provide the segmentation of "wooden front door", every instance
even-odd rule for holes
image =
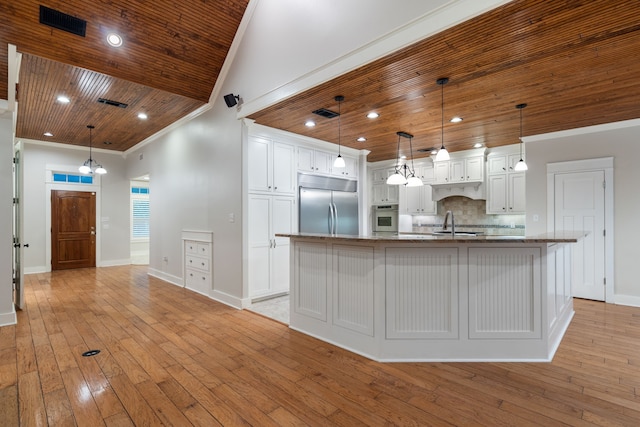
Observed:
[[[95,222],[96,211],[95,202],[95,192],[52,190],[51,209],[52,213],[51,228],[52,238],[52,270],[71,269],[76,268],[95,267],[95,239],[96,235]]]

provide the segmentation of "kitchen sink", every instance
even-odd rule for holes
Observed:
[[[481,232],[470,232],[464,231],[462,232],[456,232],[455,231],[454,236],[475,236],[482,235],[485,233]],[[440,236],[449,236],[453,233],[449,230],[441,230],[443,231],[438,231],[430,233],[433,235]]]

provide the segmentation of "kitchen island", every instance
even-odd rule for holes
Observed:
[[[534,236],[452,236],[414,235],[382,236],[351,236],[294,233],[278,235],[291,238],[291,282],[290,327],[377,361],[550,361],[554,354],[574,314],[571,293],[571,245],[582,237],[582,233],[548,234]]]

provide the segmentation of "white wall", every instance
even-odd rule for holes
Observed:
[[[213,285],[217,297],[235,305],[243,298],[242,277],[242,160],[241,122],[235,119],[235,109],[228,109],[221,98],[209,111],[158,138],[151,143],[135,150],[127,155],[127,174],[131,179],[148,173],[150,177],[150,201],[151,217],[149,269],[152,274],[178,284],[182,284],[182,251],[181,230],[213,231]],[[229,214],[234,214],[236,222],[229,222]]]
[[[46,165],[65,166],[74,172],[88,157],[88,151],[62,146],[43,145],[24,140],[22,153],[24,176],[24,188],[23,203],[25,228],[23,242],[30,245],[24,251],[24,266],[27,273],[50,270],[50,260],[47,256],[47,204],[49,195],[46,186]],[[96,225],[99,235],[100,246],[97,250],[101,256],[96,260],[98,266],[123,264],[129,262],[129,181],[125,174],[125,161],[121,155],[94,151],[93,159],[98,159],[109,172],[101,178],[100,201],[101,211]]]
[[[13,301],[13,291],[12,276],[13,265],[12,250],[12,209],[13,188],[12,175],[13,143],[12,118],[8,113],[6,116],[0,115],[0,218],[3,218],[0,222],[0,326],[15,323],[15,313]]]
[[[614,157],[614,217],[615,225],[614,244],[615,258],[614,262],[615,286],[614,292],[617,300],[626,297],[640,298],[640,267],[636,249],[640,233],[638,225],[638,214],[640,210],[640,199],[638,187],[640,180],[640,168],[636,165],[640,156],[640,145],[638,141],[640,126],[621,129],[596,132],[564,137],[559,137],[526,143],[526,161],[529,167],[526,181],[527,207],[526,224],[527,234],[534,234],[546,232],[547,222],[546,163],[606,157]],[[533,222],[533,215],[539,215],[539,222]]]

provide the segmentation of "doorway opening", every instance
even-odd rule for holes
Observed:
[[[150,228],[150,184],[149,175],[145,175],[130,181],[130,254],[131,264],[142,265],[148,265],[150,248],[149,242]]]

